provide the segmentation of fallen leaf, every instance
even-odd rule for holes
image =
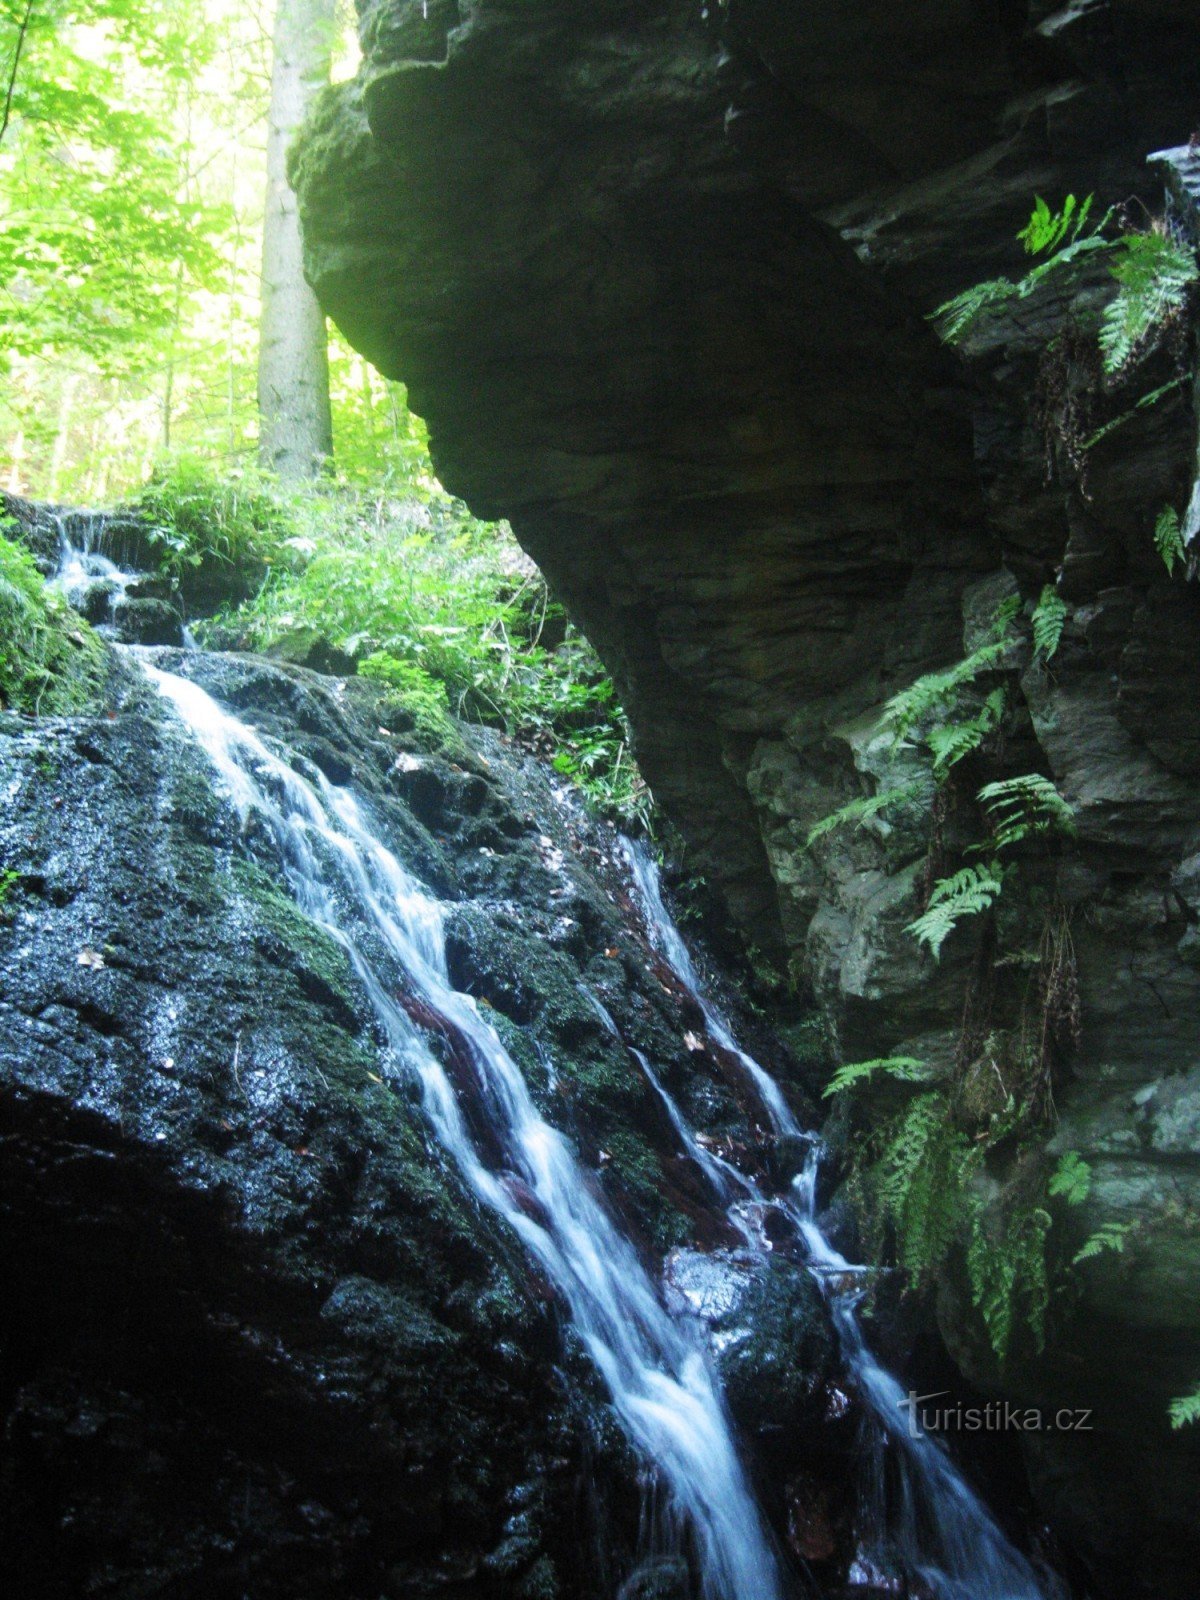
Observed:
[[[84,948],[77,954],[77,965],[95,970],[103,969],[106,965],[103,955],[99,952],[90,948]]]
[[[383,1085],[384,1080],[380,1076],[368,1070],[366,1074],[370,1080],[377,1084]]]
[[[695,1032],[687,1031],[684,1036],[684,1041],[687,1048],[690,1052],[703,1052],[706,1047],[704,1040],[699,1037]]]

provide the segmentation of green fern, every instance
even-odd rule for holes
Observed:
[[[1177,1429],[1200,1422],[1200,1386],[1190,1394],[1172,1400],[1169,1407],[1169,1415],[1172,1428]]]
[[[1119,293],[1104,313],[1098,337],[1105,370],[1110,375],[1122,372],[1144,353],[1152,332],[1185,308],[1193,286],[1200,278],[1194,253],[1164,233],[1128,234],[1122,241],[1123,249],[1110,270],[1120,286]]]
[[[978,799],[988,812],[993,831],[990,848],[1000,850],[1011,847],[1033,836],[1057,833],[1068,837],[1075,833],[1074,814],[1069,804],[1049,779],[1040,774],[1025,774],[986,785],[979,791]]]
[[[1160,514],[1156,522],[1154,538],[1155,546],[1165,565],[1169,575],[1173,575],[1175,564],[1183,560],[1186,554],[1179,515],[1173,508],[1167,507]]]
[[[934,885],[927,911],[904,929],[920,942],[928,946],[935,960],[940,959],[940,951],[946,939],[960,921],[989,909],[1002,890],[1003,882],[1002,870],[997,862],[984,866],[966,866],[949,878],[940,880]]]
[[[1048,660],[1053,657],[1059,645],[1068,612],[1065,602],[1061,599],[1052,585],[1048,584],[1044,587],[1032,618],[1034,650]]]
[[[1018,286],[1009,278],[999,278],[974,285],[943,303],[931,314],[930,319],[937,324],[940,335],[947,343],[957,343],[982,313],[1004,303],[1018,294]]]
[[[872,796],[858,798],[818,821],[808,832],[805,842],[806,850],[838,828],[853,824],[860,827],[867,821],[890,807],[911,799],[919,791],[916,783],[889,789]]]
[[[1048,1191],[1050,1195],[1063,1198],[1068,1205],[1078,1205],[1084,1202],[1091,1190],[1092,1174],[1090,1165],[1075,1151],[1067,1151],[1062,1156],[1049,1180]]]
[[[900,742],[917,725],[933,713],[944,709],[960,692],[983,673],[995,668],[1007,648],[1005,640],[997,640],[981,647],[961,661],[944,670],[924,675],[888,701],[884,711],[884,722],[891,726],[896,741]]]
[[[983,1317],[993,1349],[1001,1365],[1006,1362],[1016,1326],[1028,1327],[1039,1352],[1044,1346],[1046,1313],[1049,1305],[1050,1289],[1045,1246],[1052,1219],[1042,1207],[1020,1208],[1009,1215],[998,1236],[989,1236],[983,1216],[976,1215],[967,1254],[967,1263],[973,1302]]]
[[[936,725],[929,730],[925,740],[934,759],[934,773],[940,783],[952,767],[979,748],[1000,725],[1006,706],[1007,696],[1004,688],[1000,687],[989,693],[976,717],[961,722]]]
[[[1073,1265],[1078,1265],[1108,1252],[1123,1253],[1127,1237],[1136,1224],[1111,1222],[1104,1224],[1089,1237],[1073,1258]]]
[[[823,1092],[823,1097],[828,1098],[869,1080],[878,1072],[902,1081],[911,1081],[919,1079],[925,1070],[925,1063],[918,1059],[906,1057],[887,1057],[845,1064],[838,1069]]]
[[[1028,223],[1017,235],[1028,254],[1052,253],[1062,246],[1069,232],[1073,242],[1078,237],[1087,221],[1094,202],[1094,195],[1089,194],[1081,205],[1073,194],[1068,194],[1060,212],[1052,212],[1041,196],[1035,196],[1035,207]]]

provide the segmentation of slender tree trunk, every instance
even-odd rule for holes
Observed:
[[[279,0],[274,36],[274,56],[268,149],[268,184],[263,253],[263,308],[259,365],[260,455],[265,466],[292,481],[318,475],[333,453],[325,318],[304,276],[297,200],[287,181],[286,153],[316,92],[329,80],[338,0]]]

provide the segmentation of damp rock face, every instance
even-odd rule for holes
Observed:
[[[199,750],[129,658],[115,657],[105,703],[78,718],[1,719],[0,858],[8,874],[0,919],[0,1336],[4,1351],[0,1568],[21,1593],[280,1597],[605,1596],[633,1566],[641,1513],[639,1469],[553,1290],[507,1231],[467,1193],[425,1124],[416,1090],[385,1051],[369,1001],[342,948],[296,909],[265,827],[241,824]],[[668,1249],[719,1241],[724,1220],[679,1143],[630,1045],[674,1084],[685,1074],[731,1136],[750,1146],[756,1135],[717,1069],[689,1052],[680,995],[661,982],[614,866],[616,837],[560,801],[543,771],[489,733],[431,744],[398,701],[376,687],[246,658],[164,651],[155,660],[194,677],[236,714],[338,784],[352,784],[389,847],[447,904],[453,981],[487,1009],[549,1117],[575,1141],[591,1181],[653,1267]],[[771,1067],[787,1078],[789,1057],[780,1045]]]
[[[384,371],[406,381],[446,484],[482,515],[506,515],[605,658],[633,720],[645,774],[758,946],[791,959],[812,988],[842,1060],[918,1054],[941,1071],[961,1055],[965,991],[983,968],[995,975],[984,1036],[1020,1041],[1043,921],[1014,914],[993,951],[964,930],[935,964],[906,933],[927,891],[931,775],[892,751],[879,719],[891,694],[977,648],[1007,594],[1028,609],[1052,582],[1068,613],[1053,662],[1033,657],[1026,623],[1002,668],[1009,706],[1005,753],[972,784],[1032,771],[1051,777],[1075,813],[1075,835],[1043,888],[1071,928],[1082,1028],[1057,1076],[1051,1160],[1075,1150],[1092,1168],[1090,1196],[1066,1221],[1066,1258],[1106,1223],[1124,1230],[1125,1248],[1094,1255],[1076,1275],[1076,1310],[1020,1372],[997,1373],[964,1285],[945,1282],[938,1315],[956,1359],[988,1392],[1094,1406],[1095,1434],[1022,1441],[1042,1503],[1112,1594],[1189,1595],[1198,1478],[1193,1446],[1166,1426],[1166,1405],[1200,1376],[1200,1323],[1188,1285],[1200,1272],[1194,1172],[1200,1153],[1188,1102],[1200,1006],[1194,925],[1200,913],[1200,589],[1160,562],[1151,535],[1162,507],[1187,505],[1195,459],[1195,414],[1187,382],[1140,409],[1139,395],[1179,376],[1168,359],[1097,416],[1129,415],[1080,459],[1046,428],[1046,394],[1068,401],[1075,378],[1043,359],[1064,325],[1061,292],[1051,287],[947,351],[927,318],[946,298],[979,281],[1025,270],[1015,239],[1036,194],[1163,205],[1147,153],[1187,142],[1200,98],[1194,19],[1158,0],[791,4],[542,0],[376,0],[362,7],[363,71],[324,100],[294,156],[312,282],[340,327]],[[917,784],[917,812],[804,845],[816,820],[895,781]],[[1082,309],[1099,311],[1113,288],[1101,266],[1084,275]],[[984,1056],[965,1062],[974,1111],[986,1113]]]

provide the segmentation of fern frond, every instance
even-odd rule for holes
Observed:
[[[933,726],[926,736],[926,742],[934,759],[934,774],[941,781],[951,768],[981,746],[987,737],[995,731],[1003,717],[1007,698],[1005,689],[1000,687],[990,693],[976,717],[963,722]]]
[[[1051,584],[1047,584],[1043,590],[1032,618],[1033,635],[1035,651],[1048,660],[1052,658],[1059,645],[1069,609]]]
[[[929,319],[937,324],[940,335],[948,343],[957,343],[981,314],[1015,296],[1018,291],[1017,285],[1007,278],[999,278],[974,285],[945,302],[932,313]]]
[[[1073,1258],[1073,1265],[1077,1265],[1108,1252],[1123,1253],[1127,1236],[1136,1224],[1110,1222],[1103,1225],[1088,1238]]]
[[[919,1080],[925,1069],[925,1063],[918,1059],[906,1057],[887,1057],[845,1064],[837,1070],[823,1092],[823,1098],[828,1098],[869,1080],[878,1072],[902,1081]]]
[[[1042,1207],[1016,1210],[998,1238],[989,1238],[982,1217],[976,1217],[967,1259],[973,1302],[983,1317],[993,1349],[1002,1366],[1007,1359],[1014,1329],[1021,1324],[1029,1328],[1039,1351],[1044,1346],[1045,1318],[1049,1303],[1049,1276],[1046,1261],[1046,1239],[1053,1220]]]
[[[963,687],[967,686],[983,673],[994,668],[1005,652],[1006,642],[1001,639],[984,645],[963,660],[942,671],[924,675],[888,701],[884,711],[884,722],[891,725],[898,743],[918,723],[932,713],[945,707]]]
[[[1072,241],[1077,239],[1087,221],[1094,202],[1094,195],[1088,194],[1081,207],[1074,194],[1068,194],[1060,212],[1052,212],[1041,196],[1035,196],[1035,207],[1028,223],[1016,236],[1024,245],[1027,254],[1053,253],[1063,244],[1069,232]]]
[[[993,831],[991,846],[998,850],[1011,847],[1034,835],[1054,833],[1070,836],[1075,832],[1074,814],[1069,804],[1049,779],[1040,774],[1025,774],[986,785],[980,790],[977,798],[988,812]]]
[[[1104,314],[1098,336],[1105,370],[1110,376],[1121,372],[1144,352],[1150,336],[1157,327],[1185,308],[1193,285],[1200,279],[1200,272],[1193,252],[1164,233],[1129,234],[1122,240],[1123,250],[1111,270],[1121,289]]]
[[[1169,1406],[1169,1415],[1172,1428],[1177,1429],[1200,1422],[1200,1386],[1191,1394],[1173,1399]]]
[[[1063,1154],[1049,1180],[1048,1191],[1050,1195],[1062,1197],[1068,1205],[1079,1205],[1086,1199],[1091,1190],[1092,1174],[1090,1165],[1075,1151],[1068,1151]]]
[[[918,790],[916,783],[882,791],[875,795],[855,799],[817,822],[808,832],[805,842],[806,850],[836,829],[852,824],[860,827],[866,822],[886,809],[914,797]]]
[[[994,862],[985,867],[966,866],[949,878],[940,880],[934,886],[927,910],[904,930],[928,946],[935,960],[940,959],[940,951],[946,939],[960,921],[989,909],[1002,890],[1003,880],[1000,866]]]
[[[1160,514],[1156,522],[1154,537],[1155,546],[1165,565],[1169,575],[1173,575],[1174,568],[1177,562],[1183,560],[1186,554],[1179,515],[1173,508],[1167,507]]]

